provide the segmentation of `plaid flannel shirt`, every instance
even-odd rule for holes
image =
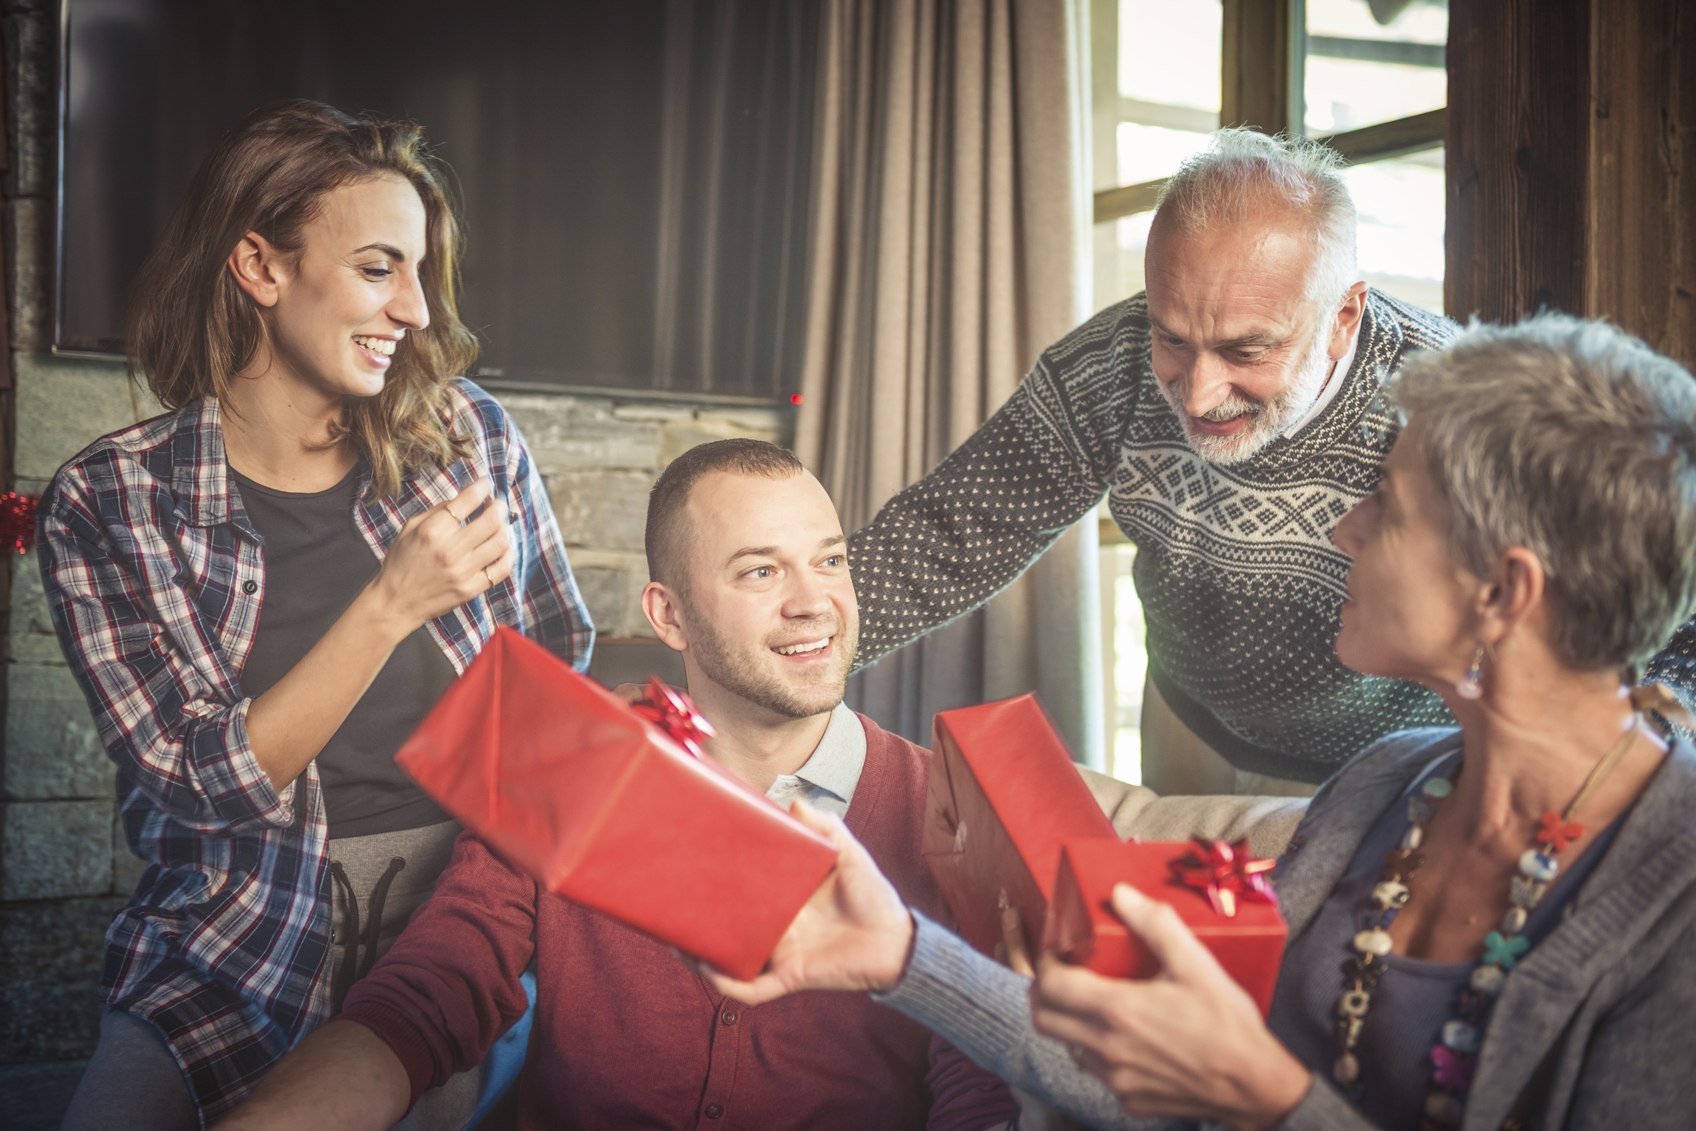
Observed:
[[[109,1006],[153,1022],[164,1035],[207,1122],[243,1097],[275,1059],[327,1016],[330,918],[325,808],[315,765],[277,792],[249,746],[241,673],[256,630],[266,582],[262,544],[229,477],[218,402],[210,398],[100,439],[62,468],[39,505],[40,563],[56,629],[118,772],[117,797],[130,847],[148,864],[132,900],[108,930],[103,981]],[[428,630],[457,670],[462,672],[498,624],[517,628],[581,670],[587,665],[594,632],[574,582],[545,488],[510,417],[485,391],[461,379],[448,390],[453,430],[473,441],[472,457],[410,475],[393,497],[355,503],[355,523],[379,561],[407,520],[486,475],[511,509],[517,560],[511,579],[431,622]]]

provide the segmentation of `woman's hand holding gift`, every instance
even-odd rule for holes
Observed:
[[[1066,1044],[1078,1065],[1101,1079],[1132,1115],[1215,1119],[1240,1128],[1271,1128],[1299,1103],[1311,1084],[1310,1074],[1267,1029],[1253,1000],[1225,971],[1168,906],[1121,883],[1113,892],[1112,909],[1160,961],[1160,971],[1151,979],[1135,981],[1108,978],[1045,954],[1031,993],[1033,1022],[1038,1031]]]

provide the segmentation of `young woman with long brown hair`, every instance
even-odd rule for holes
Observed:
[[[130,846],[149,866],[107,935],[101,1039],[66,1126],[182,1127],[211,1120],[246,1093],[272,1061],[331,1012],[338,993],[391,941],[445,863],[456,826],[394,766],[392,754],[498,624],[518,628],[581,668],[593,639],[540,478],[510,418],[491,397],[463,378],[475,343],[455,312],[457,226],[441,175],[416,126],[348,116],[321,104],[298,101],[262,108],[222,139],[197,172],[168,232],[138,281],[130,328],[130,367],[170,412],[99,440],[61,469],[40,505],[41,566],[57,630],[118,770],[118,798]]]

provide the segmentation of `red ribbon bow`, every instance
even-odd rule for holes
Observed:
[[[1274,860],[1251,858],[1248,843],[1246,837],[1233,843],[1197,837],[1193,839],[1195,850],[1169,863],[1171,871],[1177,881],[1206,895],[1215,913],[1227,917],[1236,916],[1238,898],[1276,906],[1276,897],[1268,883],[1266,874],[1276,865]]]
[[[11,490],[0,494],[0,548],[9,549],[19,554],[27,553],[35,544],[35,522],[38,499]]]
[[[700,759],[704,752],[703,743],[715,734],[715,730],[686,695],[666,684],[657,677],[650,677],[645,696],[633,705],[634,711],[641,717],[657,726],[693,756]]]

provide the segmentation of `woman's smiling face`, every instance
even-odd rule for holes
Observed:
[[[427,247],[425,207],[415,188],[402,178],[386,175],[341,186],[324,195],[318,215],[304,226],[301,250],[282,265],[275,303],[266,312],[272,356],[270,369],[282,380],[326,399],[374,396],[382,390],[387,372],[407,332],[425,329],[430,319],[419,277]]]

